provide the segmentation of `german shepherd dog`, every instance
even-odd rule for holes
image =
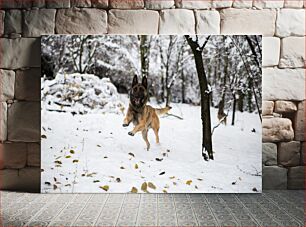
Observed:
[[[127,135],[134,136],[137,132],[141,132],[144,140],[147,146],[147,150],[151,149],[150,148],[150,144],[148,140],[148,131],[151,127],[155,134],[157,145],[159,142],[159,136],[158,134],[160,126],[158,115],[166,114],[172,107],[167,107],[159,109],[151,107],[150,105],[146,105],[148,98],[148,93],[147,89],[148,85],[146,77],[143,77],[141,83],[138,83],[137,75],[135,75],[132,82],[132,86],[129,93],[130,97],[130,101],[127,113],[124,119],[123,127],[127,127],[132,121],[135,126],[133,130],[127,133],[129,134]]]

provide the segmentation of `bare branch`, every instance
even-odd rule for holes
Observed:
[[[211,36],[209,35],[206,40],[202,46],[202,47],[199,48],[202,50],[203,50],[208,42]]]
[[[185,120],[183,118],[177,115],[167,113],[166,115],[165,113],[165,116],[163,118],[167,116],[170,116],[175,117],[181,120]]]
[[[238,166],[236,166],[238,170],[245,174],[253,176],[260,176],[261,178],[262,174],[262,171],[258,171],[254,166],[252,166],[255,171],[255,173],[253,173],[243,170],[237,165]]]
[[[213,135],[214,132],[216,128],[217,128],[221,125],[224,120],[228,115],[229,114],[229,110],[231,106],[232,103],[230,103],[230,105],[228,109],[226,114],[225,115],[225,116],[220,119],[218,124],[213,127],[211,135]]]

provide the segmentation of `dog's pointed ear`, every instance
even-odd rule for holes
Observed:
[[[145,75],[142,79],[142,84],[146,89],[148,85],[147,81],[147,77]]]
[[[132,83],[132,87],[133,87],[138,84],[138,79],[136,74],[135,73]]]

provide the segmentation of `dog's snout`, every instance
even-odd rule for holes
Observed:
[[[136,104],[140,104],[140,99],[136,98],[135,101]]]

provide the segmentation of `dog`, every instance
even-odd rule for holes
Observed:
[[[148,131],[151,127],[155,133],[156,143],[159,144],[159,134],[158,136],[160,125],[158,115],[162,115],[167,113],[172,108],[168,106],[167,107],[158,109],[159,108],[154,108],[149,105],[146,105],[148,100],[148,89],[147,91],[148,86],[147,77],[143,77],[141,83],[137,83],[139,82],[136,74],[133,79],[131,88],[129,93],[130,97],[129,107],[128,108],[127,113],[124,119],[123,127],[127,127],[132,122],[135,126],[132,131],[128,132],[128,135],[133,136],[138,132],[141,132],[143,138],[146,143],[147,148],[148,152],[150,148],[150,144],[148,140]]]

